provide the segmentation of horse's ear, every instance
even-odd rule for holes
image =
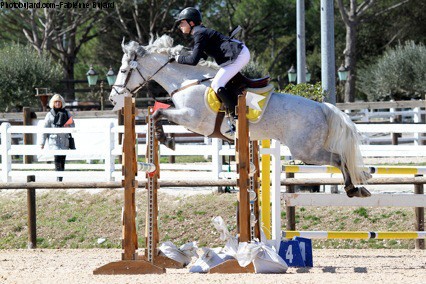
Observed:
[[[123,53],[127,53],[126,50],[127,52],[126,48],[125,43],[124,45],[125,41],[125,37],[124,36],[121,44],[121,45],[123,52]]]
[[[124,40],[122,43],[122,48],[124,53],[128,55],[129,58],[133,58],[136,55],[142,57],[147,51],[138,43],[134,41],[130,41],[128,44],[124,44]]]

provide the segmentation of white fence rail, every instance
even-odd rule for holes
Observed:
[[[296,194],[292,193],[284,193],[284,201],[286,206],[315,206],[322,207],[338,206],[369,207],[424,207],[426,203],[426,195],[420,194],[374,194],[368,198],[349,198],[344,194],[333,194],[311,193]]]
[[[1,143],[0,147],[1,159],[1,181],[10,182],[14,171],[39,171],[52,170],[55,166],[45,163],[23,164],[13,162],[13,156],[34,155],[40,160],[46,160],[46,156],[61,155],[66,155],[68,160],[101,160],[101,164],[91,164],[85,162],[81,164],[67,164],[67,170],[104,170],[105,181],[111,181],[120,173],[116,171],[121,169],[121,165],[115,164],[117,156],[122,155],[122,149],[118,142],[118,134],[124,131],[124,126],[116,126],[114,122],[108,121],[98,124],[96,119],[91,119],[89,124],[76,120],[77,128],[45,128],[37,126],[12,126],[8,123],[1,124]],[[212,161],[211,165],[196,166],[186,165],[188,166],[179,165],[179,169],[204,170],[212,172],[212,179],[217,179],[222,171],[222,155],[231,156],[235,154],[234,146],[224,145],[220,139],[207,139],[205,143],[191,144],[177,144],[175,152],[161,145],[159,153],[163,156],[200,156],[211,157]],[[12,136],[27,133],[36,135],[38,139],[33,140],[38,141],[43,133],[72,133],[76,141],[77,150],[55,150],[41,149],[38,143],[31,145],[12,145]],[[426,157],[426,146],[416,145],[361,145],[361,152],[364,157]],[[361,124],[356,125],[362,134],[374,133],[390,133],[394,132],[419,134],[426,133],[426,124]],[[191,133],[182,126],[165,126],[165,133]],[[291,156],[289,149],[281,145],[280,150],[281,156]],[[137,148],[139,155],[145,155],[146,144],[139,144]],[[146,131],[146,126],[136,126],[136,133],[144,135]],[[161,164],[162,169],[169,169],[176,166],[168,164]],[[56,175],[67,176],[67,172],[55,172]]]
[[[351,118],[352,120],[361,122],[384,121],[394,122],[396,119],[401,118],[400,122],[404,122],[417,123],[421,122],[421,116],[426,114],[426,111],[421,109],[420,107],[416,107],[409,110],[395,110],[395,108],[388,108],[388,111],[374,111],[370,109],[362,109],[356,112],[345,111]]]
[[[384,122],[386,121],[391,122],[395,122],[397,118],[401,118],[400,122],[418,123],[424,121],[421,117],[425,115],[426,101],[422,100],[412,100],[408,101],[392,101],[370,102],[339,103],[336,104],[337,107],[348,114],[354,121],[371,122],[378,122],[376,121]]]

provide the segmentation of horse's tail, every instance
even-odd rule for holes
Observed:
[[[326,114],[329,130],[327,139],[324,146],[326,150],[339,155],[341,159],[342,168],[346,167],[352,180],[353,184],[366,183],[367,178],[363,171],[364,166],[359,146],[361,139],[360,135],[357,130],[355,125],[347,115],[332,104],[324,103],[323,105],[323,109]]]

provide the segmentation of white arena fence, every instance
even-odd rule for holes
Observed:
[[[27,126],[13,126],[8,123],[2,123],[0,127],[1,181],[10,182],[15,173],[26,171],[28,175],[40,175],[45,174],[47,169],[57,175],[65,176],[73,171],[89,170],[104,171],[104,181],[121,180],[121,164],[116,164],[116,158],[122,153],[122,149],[118,142],[119,133],[123,133],[125,127],[117,125],[117,119],[100,118],[98,119],[75,119],[76,128],[44,128],[39,125]],[[211,164],[189,165],[162,163],[161,168],[165,170],[187,170],[210,171],[213,180],[227,176],[228,166],[222,165],[222,156],[235,156],[234,146],[223,142],[219,139],[204,139],[204,143],[196,143],[176,144],[176,150],[172,151],[161,145],[159,153],[163,156],[203,156],[212,160]],[[361,152],[364,157],[426,157],[426,146],[422,145],[361,145]],[[379,133],[383,134],[395,132],[421,137],[421,133],[426,133],[426,125],[422,124],[357,124],[358,129],[363,134]],[[40,138],[43,133],[71,133],[76,141],[77,150],[48,150],[47,146],[42,150],[39,145]],[[46,161],[53,161],[53,155],[67,155],[67,161],[78,160],[82,163],[67,163],[65,172],[54,172],[54,165]],[[12,137],[25,134],[33,134],[34,145],[12,144]],[[164,125],[165,133],[184,134],[191,133],[182,126]],[[24,156],[31,155],[37,157],[38,163],[26,164],[15,162],[14,156]],[[287,147],[281,145],[279,150],[281,155],[290,158],[291,154]],[[143,137],[146,132],[146,126],[136,126],[136,133]],[[138,144],[138,155],[145,155],[146,144]],[[99,164],[92,164],[93,160],[99,160]],[[236,169],[231,167],[232,172]]]
[[[410,123],[419,123],[423,121],[422,116],[426,115],[426,100],[395,101],[391,100],[392,101],[364,102],[338,103],[335,105],[350,116],[353,121],[360,122],[397,122],[395,121]]]

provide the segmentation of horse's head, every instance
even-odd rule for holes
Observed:
[[[136,92],[141,88],[156,75],[158,71],[168,64],[168,60],[171,55],[176,55],[182,47],[180,46],[172,48],[173,42],[172,38],[164,35],[148,45],[149,46],[142,46],[136,42],[132,41],[127,44],[122,43],[122,47],[124,54],[122,58],[121,66],[115,83],[112,88],[109,99],[115,105],[114,110],[121,108],[122,106],[124,96],[135,96]]]

